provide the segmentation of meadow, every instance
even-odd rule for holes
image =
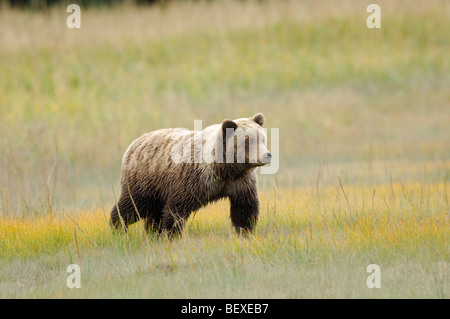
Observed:
[[[381,29],[368,29],[366,23],[368,2],[360,1],[249,1],[177,2],[164,6],[136,7],[131,5],[82,9],[82,29],[67,29],[65,7],[54,7],[43,13],[0,7],[0,298],[231,298],[448,298],[450,294],[449,240],[450,104],[450,4],[445,1],[416,1],[413,7],[405,1],[378,1],[382,11]],[[128,234],[113,234],[108,227],[109,211],[119,190],[120,158],[130,142],[144,132],[165,127],[193,127],[193,120],[202,119],[204,127],[229,118],[248,117],[258,112],[265,113],[267,127],[280,129],[280,168],[276,175],[260,175],[261,217],[255,233],[247,239],[234,234],[228,216],[228,203],[223,201],[200,210],[190,219],[182,239],[172,241],[144,233],[142,224],[133,225]],[[74,263],[81,266],[82,289],[67,289],[67,265]],[[366,284],[368,264],[378,264],[381,269],[381,289],[369,289]]]

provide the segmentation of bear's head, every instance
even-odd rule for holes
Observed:
[[[224,120],[221,126],[222,130],[224,155],[225,157],[225,163],[229,163],[238,164],[247,168],[252,168],[264,165],[270,162],[272,157],[271,153],[267,150],[267,139],[266,130],[262,128],[265,119],[263,113],[258,113],[250,118],[242,118],[234,120]]]

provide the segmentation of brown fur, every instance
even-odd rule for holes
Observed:
[[[128,225],[140,219],[145,219],[147,231],[159,233],[165,231],[171,236],[180,235],[184,225],[190,214],[211,202],[224,198],[230,198],[230,215],[232,223],[238,233],[252,231],[257,221],[259,212],[259,201],[257,191],[257,179],[255,168],[264,164],[259,162],[255,163],[249,163],[249,154],[246,149],[245,163],[215,163],[195,163],[192,159],[190,163],[176,163],[170,158],[171,151],[177,141],[171,138],[171,134],[178,134],[184,143],[192,142],[195,132],[176,129],[164,129],[144,134],[134,141],[125,152],[122,163],[121,182],[121,195],[116,205],[111,210],[111,225],[115,228],[122,227],[126,230]],[[223,143],[224,159],[229,141],[224,133],[228,129],[256,127],[260,129],[264,121],[263,115],[259,113],[250,119],[226,120],[221,124],[208,127],[202,132],[209,138],[202,144],[213,143]],[[248,137],[245,142],[248,149]]]

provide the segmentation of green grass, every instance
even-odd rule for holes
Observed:
[[[317,194],[308,189],[288,188],[279,190],[279,199],[275,204],[272,193],[263,192],[260,199],[264,207],[255,233],[248,239],[240,238],[233,233],[227,214],[228,203],[224,202],[203,209],[190,219],[183,239],[171,241],[146,234],[142,223],[133,226],[128,234],[111,234],[102,211],[87,211],[67,217],[2,218],[0,226],[0,238],[5,245],[0,248],[2,297],[42,297],[95,298],[99,297],[154,298],[302,298],[306,297],[345,298],[417,298],[447,298],[449,294],[449,253],[448,244],[450,236],[447,193],[444,185],[394,184],[389,187],[343,187],[319,189]],[[382,289],[372,290],[366,287],[367,266],[373,262],[381,266]],[[66,267],[73,262],[81,266],[81,289],[68,289]]]
[[[0,170],[0,297],[280,297],[416,297],[449,298],[448,209],[450,91],[449,32],[449,4],[445,1],[418,1],[413,8],[401,2],[379,1],[382,11],[382,29],[374,30],[366,28],[366,3],[321,1],[246,2],[221,1],[210,3],[178,3],[165,7],[82,9],[82,29],[70,30],[65,27],[66,8],[54,8],[45,13],[1,9],[0,14]],[[259,176],[262,199],[261,222],[251,240],[240,239],[232,233],[226,204],[213,205],[199,212],[187,228],[185,239],[171,242],[146,236],[139,225],[127,236],[113,236],[108,229],[107,216],[119,187],[120,160],[130,142],[144,132],[165,127],[193,127],[193,120],[202,119],[204,127],[229,118],[248,116],[263,111],[268,128],[280,128],[280,169],[277,176]],[[65,285],[65,267],[74,261],[82,267],[82,290],[70,290]],[[366,288],[366,266],[372,262],[381,265],[382,289]],[[339,179],[348,197],[344,198]]]

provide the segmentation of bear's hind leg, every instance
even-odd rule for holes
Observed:
[[[186,218],[176,209],[168,206],[164,206],[162,213],[162,220],[161,225],[163,231],[167,232],[168,237],[171,239],[175,237],[181,237],[184,226],[187,218]]]
[[[162,230],[161,227],[161,222],[162,224],[161,218],[161,214],[163,214],[159,211],[153,211],[147,216],[145,224],[145,228],[148,234],[160,234]]]
[[[137,221],[139,218],[144,217],[141,213],[145,214],[145,209],[144,202],[140,200],[132,200],[129,195],[121,195],[118,202],[113,207],[111,211],[110,219],[110,223],[111,227],[115,230],[120,229],[127,231],[128,225],[129,225]]]

